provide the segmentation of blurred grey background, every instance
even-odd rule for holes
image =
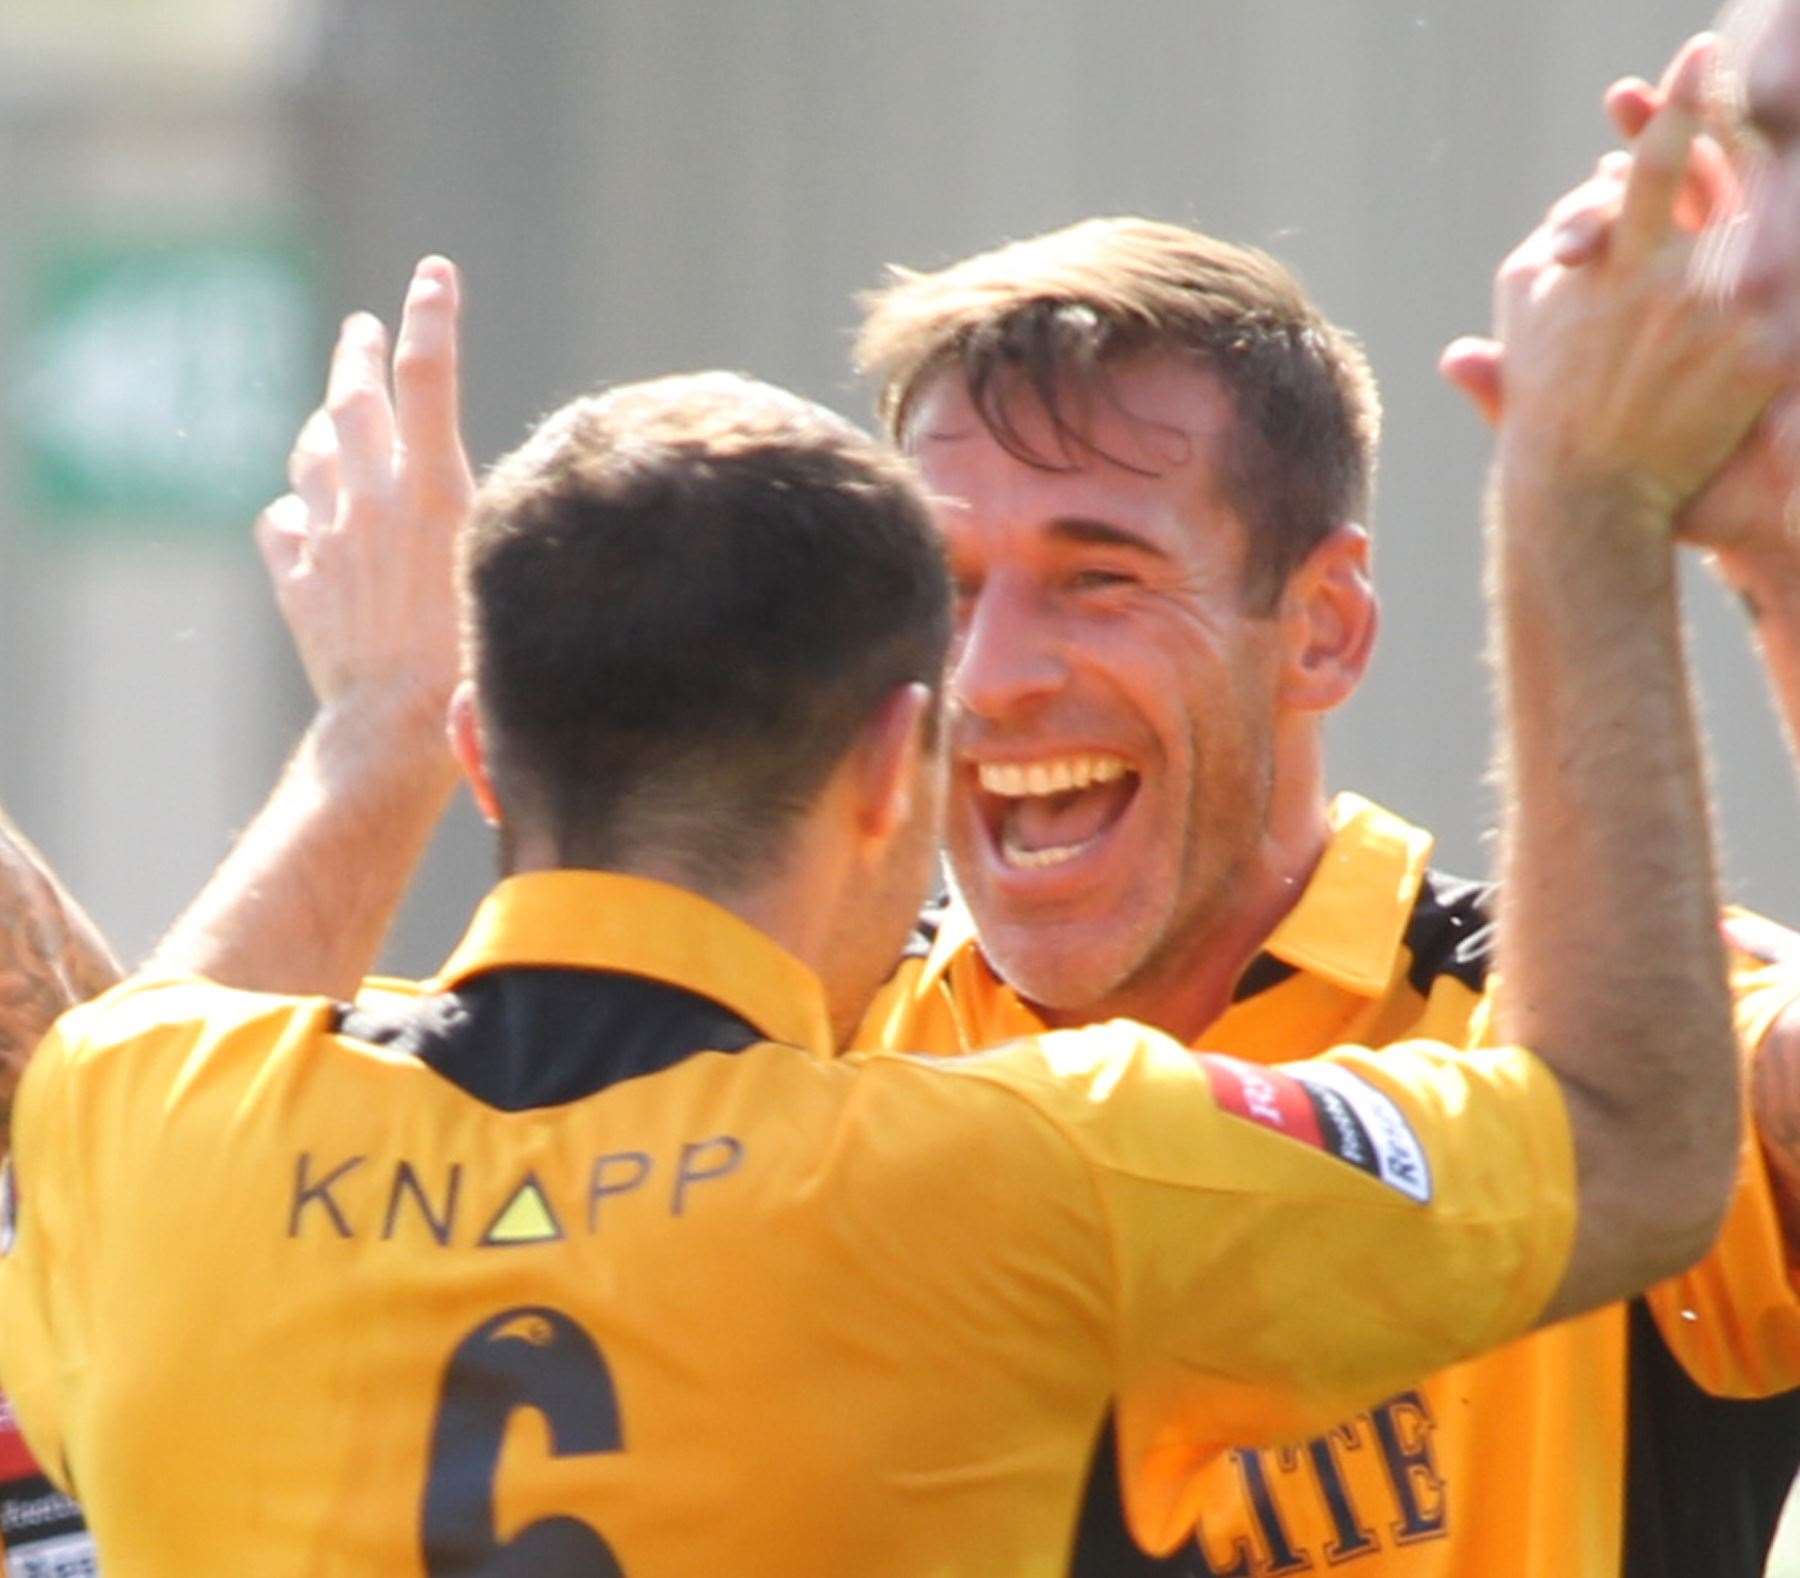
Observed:
[[[854,296],[894,260],[925,266],[1090,213],[1152,213],[1267,246],[1294,264],[1329,313],[1364,336],[1386,393],[1387,434],[1376,526],[1385,625],[1372,678],[1334,726],[1334,777],[1434,827],[1448,868],[1484,870],[1492,807],[1476,541],[1485,434],[1433,369],[1447,338],[1485,325],[1489,275],[1504,251],[1610,142],[1597,97],[1614,74],[1655,70],[1706,13],[1697,0],[1476,5],[1424,0],[910,0],[524,0],[4,0],[0,14],[0,611],[0,794],[131,957],[145,950],[251,813],[306,717],[306,699],[247,534],[255,505],[278,489],[286,436],[316,396],[332,326],[354,305],[393,315],[413,258],[442,249],[466,270],[468,429],[477,461],[494,458],[542,411],[590,383],[703,364],[747,368],[866,418],[869,403],[846,366]],[[1737,610],[1700,576],[1692,599],[1734,891],[1778,916],[1800,922],[1800,808]],[[422,972],[443,955],[492,868],[484,830],[459,806],[389,949],[389,967]]]

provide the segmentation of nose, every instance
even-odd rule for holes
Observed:
[[[991,722],[1007,721],[1057,692],[1069,677],[1052,611],[1028,583],[1007,574],[990,574],[964,608],[950,675],[951,696],[966,711]]]

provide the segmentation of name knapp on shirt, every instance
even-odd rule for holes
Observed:
[[[663,1156],[632,1148],[597,1153],[575,1177],[542,1174],[535,1166],[497,1177],[479,1175],[459,1161],[426,1168],[408,1159],[299,1151],[293,1161],[285,1229],[288,1238],[427,1238],[442,1247],[493,1248],[560,1241],[575,1233],[591,1236],[603,1231],[608,1212],[632,1203],[679,1219],[702,1204],[708,1192],[739,1170],[747,1154],[745,1144],[734,1135],[720,1134],[686,1142]]]

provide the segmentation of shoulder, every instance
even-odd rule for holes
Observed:
[[[151,1037],[170,1038],[184,1031],[221,1033],[272,1020],[328,1017],[332,1007],[327,999],[280,996],[237,989],[195,976],[142,976],[130,978],[62,1016],[56,1027],[56,1039],[72,1050],[92,1057],[108,1048]]]
[[[347,1006],[323,996],[293,996],[242,990],[196,976],[136,976],[62,1015],[27,1068],[27,1077],[45,1081],[55,1077],[78,1081],[87,1097],[107,1088],[144,1095],[145,1085],[188,1086],[202,1074],[218,1075],[235,1070],[246,1077],[270,1064],[315,1055],[319,1041],[335,1038]]]

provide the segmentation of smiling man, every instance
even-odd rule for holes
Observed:
[[[1431,835],[1354,795],[1328,796],[1321,724],[1361,681],[1377,626],[1366,522],[1380,408],[1365,357],[1270,257],[1167,224],[1097,219],[924,274],[904,272],[871,299],[859,346],[891,434],[922,468],[950,553],[959,599],[948,855],[955,890],[863,1026],[870,1043],[965,1051],[1036,1030],[1129,1014],[1197,1045],[1263,1063],[1315,1053],[1342,1039],[1380,1046],[1423,1033],[1474,1046],[1492,1035],[1489,892],[1431,869]],[[1193,1542],[1159,1561],[1137,1552],[1118,1517],[1114,1439],[1100,1429],[1076,1570],[1249,1578],[1357,1560],[1359,1572],[1417,1578],[1550,1572],[1580,1578],[1663,1572],[1758,1573],[1800,1442],[1800,1407],[1793,1396],[1748,1402],[1800,1384],[1800,1318],[1767,1162],[1791,1162],[1749,1147],[1733,1216],[1708,1261],[1629,1308],[1619,1305],[1433,1379],[1298,1449],[1234,1453],[1211,1468]],[[1793,974],[1737,957],[1739,1033],[1758,1047],[1800,987]]]
[[[1095,222],[898,286],[877,305],[863,337],[864,358],[886,376],[885,416],[935,494],[961,602],[954,691],[960,709],[956,795],[948,836],[954,878],[981,928],[981,956],[1052,1024],[1128,1013],[1190,1038],[1219,1018],[1246,964],[1292,906],[1330,837],[1318,720],[1352,692],[1368,658],[1376,621],[1362,527],[1379,412],[1373,382],[1355,344],[1318,318],[1274,261],[1165,225]],[[1042,299],[1052,275],[1070,290],[1061,305]],[[1261,421],[1240,418],[1247,397],[1262,406]],[[967,291],[970,273],[982,275],[989,294]],[[966,372],[945,375],[953,352]]]

